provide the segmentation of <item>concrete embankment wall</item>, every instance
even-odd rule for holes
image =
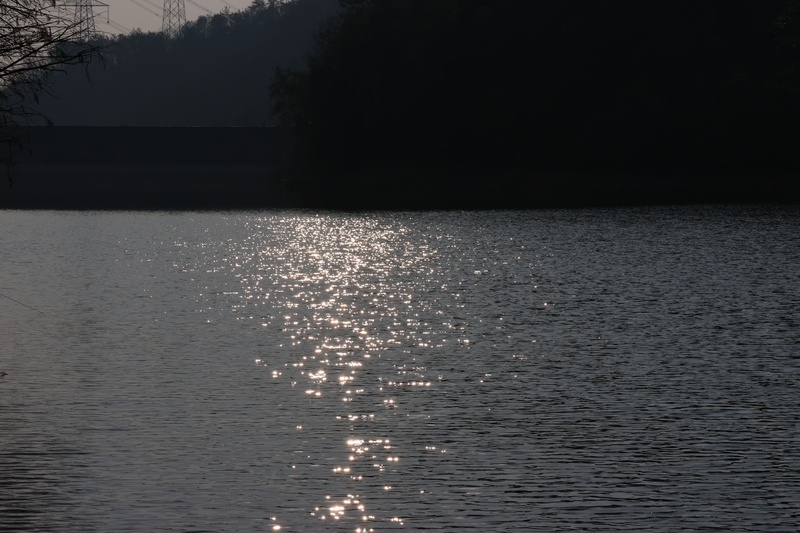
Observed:
[[[283,205],[279,182],[289,143],[281,131],[273,128],[179,128],[117,127],[30,127],[17,130],[22,148],[15,151],[9,172],[13,185],[0,181],[0,208],[83,209],[200,209],[273,207]]]

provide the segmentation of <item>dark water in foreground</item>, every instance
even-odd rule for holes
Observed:
[[[523,212],[320,214],[297,212],[227,214],[0,212],[0,292],[45,313],[0,300],[0,413],[0,531],[112,532],[411,531],[800,531],[800,209],[693,207]]]

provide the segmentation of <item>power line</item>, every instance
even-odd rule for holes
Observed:
[[[170,17],[166,10],[152,0],[129,0],[132,4],[154,16],[162,19],[162,31],[164,31],[164,19]],[[181,0],[180,3],[187,2],[204,13],[213,16],[215,12],[194,0]],[[131,31],[123,25],[115,21],[108,20],[107,24],[116,30],[127,33]],[[227,0],[214,0],[235,11],[244,9]],[[72,0],[77,3],[94,3],[95,6],[101,5],[97,0]],[[167,8],[179,0],[165,0],[165,4],[164,8]],[[183,18],[179,23],[180,28],[186,23],[185,12],[185,6]],[[180,9],[180,6],[173,6],[172,9]],[[171,15],[174,19],[175,14]],[[170,26],[175,24],[171,22]]]
[[[199,4],[193,0],[185,0],[196,7],[200,8],[208,14],[212,14],[214,13],[210,10]]]
[[[136,0],[130,0],[133,4],[142,9],[154,15],[154,16],[161,17],[161,13],[158,13],[154,11],[146,6],[141,4]]]
[[[28,305],[23,303],[8,296],[4,294],[0,293],[0,297],[1,296],[18,304],[44,315],[45,313]]]
[[[106,24],[112,27],[118,31],[120,31],[124,33],[130,33],[132,30],[114,21],[109,18],[108,20],[107,18]]]
[[[159,5],[151,0],[141,0],[148,4],[154,8],[160,11],[162,10],[162,6],[160,5]]]

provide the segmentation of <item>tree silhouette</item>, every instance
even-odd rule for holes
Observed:
[[[603,174],[671,174],[713,176],[764,172],[779,174],[800,170],[800,98],[797,0],[726,0],[661,2],[572,0],[544,2],[525,0],[340,0],[340,12],[318,35],[318,47],[303,70],[283,70],[272,88],[276,115],[297,131],[308,175],[397,167],[474,169],[482,166],[525,173],[564,172]]]
[[[38,108],[58,125],[114,126],[250,126],[267,124],[271,120],[268,93],[275,66],[299,66],[313,42],[312,33],[337,8],[336,0],[295,0],[291,2],[254,2],[246,9],[203,16],[186,24],[177,38],[168,41],[161,33],[135,32],[97,40],[103,48],[105,69],[97,61],[89,66],[91,86],[81,72],[55,78],[50,95],[43,95]]]
[[[48,74],[62,69],[69,65],[88,62],[97,49],[84,41],[85,36],[79,23],[53,0],[4,0],[0,5],[0,132],[0,140],[6,147],[14,140],[6,129],[17,121],[26,119],[37,112],[28,103],[28,98],[36,99],[38,93],[45,85]]]

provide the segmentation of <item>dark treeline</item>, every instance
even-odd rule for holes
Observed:
[[[170,40],[160,33],[136,32],[96,41],[103,49],[104,61],[93,61],[88,68],[88,77],[83,66],[69,68],[67,76],[54,76],[50,96],[42,96],[39,110],[56,125],[153,126],[247,126],[268,124],[271,119],[269,89],[276,67],[299,66],[313,44],[313,35],[323,21],[337,10],[336,0],[296,0],[284,3],[255,0],[248,9],[205,16],[185,25],[179,38]]]
[[[622,188],[642,186],[635,176],[675,176],[710,184],[706,189],[745,191],[764,176],[780,177],[782,186],[800,170],[800,5],[797,0],[675,0],[668,2],[571,0],[340,0],[340,11],[318,35],[317,47],[304,68],[283,70],[272,89],[278,117],[298,132],[299,154],[305,165],[299,185],[305,190],[319,189],[327,199],[373,189],[385,196],[387,184],[400,192],[402,183],[377,183],[370,171],[395,172],[419,191],[453,190],[455,185],[476,189],[478,195],[528,194],[542,188],[535,177],[557,172],[561,176],[624,176]],[[505,193],[485,188],[480,169],[511,176]],[[574,178],[551,188],[585,187],[593,178]],[[327,179],[332,170],[339,173],[338,182]]]

